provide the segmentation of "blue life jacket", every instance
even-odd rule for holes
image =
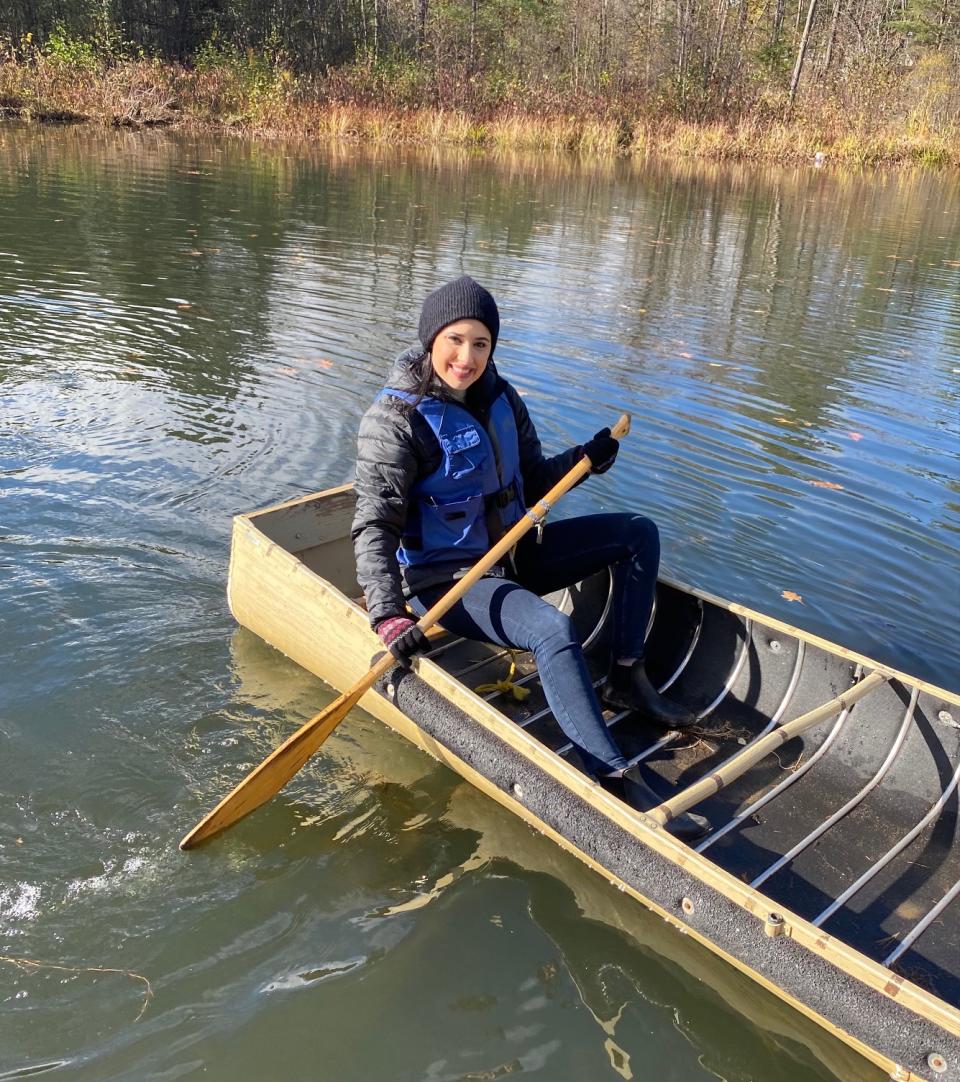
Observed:
[[[401,567],[443,563],[471,564],[481,557],[525,512],[517,430],[513,410],[502,393],[495,398],[489,410],[489,432],[462,404],[425,396],[414,407],[436,435],[443,457],[437,469],[412,485],[405,529],[397,555]],[[415,402],[415,394],[387,387],[377,397],[388,395]]]

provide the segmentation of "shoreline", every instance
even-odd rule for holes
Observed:
[[[649,156],[772,165],[814,164],[853,168],[915,166],[937,169],[960,168],[960,120],[939,131],[917,121],[876,123],[875,119],[845,115],[836,104],[825,100],[786,119],[772,110],[768,116],[697,122],[604,104],[565,115],[545,114],[510,106],[479,112],[442,107],[416,106],[325,98],[320,87],[301,87],[287,71],[278,71],[267,84],[237,79],[234,68],[214,68],[201,71],[150,61],[124,61],[105,67],[79,69],[6,60],[0,64],[0,118],[35,124],[90,124],[106,127],[232,133],[269,139],[274,137],[395,145],[460,147],[481,150],[520,150],[631,159]]]

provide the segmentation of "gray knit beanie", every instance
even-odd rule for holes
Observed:
[[[491,357],[496,346],[500,323],[499,312],[494,298],[484,287],[468,276],[462,276],[440,287],[428,295],[423,304],[419,322],[419,338],[425,350],[429,352],[437,335],[445,326],[462,319],[477,319],[486,326],[491,335]]]

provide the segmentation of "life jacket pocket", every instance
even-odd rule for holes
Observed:
[[[440,434],[439,439],[444,455],[445,476],[460,479],[477,470],[482,464],[483,454],[481,436],[475,427],[468,427],[449,434]]]
[[[482,493],[478,492],[470,495],[447,501],[428,499],[423,501],[420,510],[423,550],[431,554],[431,559],[455,558],[456,554],[468,555],[472,550],[486,551],[486,527],[484,515],[484,499]],[[456,550],[455,554],[449,550]]]

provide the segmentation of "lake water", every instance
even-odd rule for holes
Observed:
[[[467,271],[495,290],[503,316],[498,366],[522,390],[548,451],[581,441],[628,409],[635,420],[615,470],[572,493],[564,510],[638,509],[659,521],[667,572],[950,688],[960,689],[958,418],[960,368],[960,175],[780,171],[367,149],[0,125],[0,1079],[51,1074],[71,1079],[481,1080],[516,1074],[558,1082],[603,1079],[847,1080],[879,1076],[844,1047],[655,918],[360,711],[351,717],[281,797],[212,846],[183,855],[176,840],[282,736],[329,700],[331,691],[234,625],[223,598],[231,515],[350,479],[358,419],[382,382],[392,355],[412,340],[420,299],[442,280]]]

